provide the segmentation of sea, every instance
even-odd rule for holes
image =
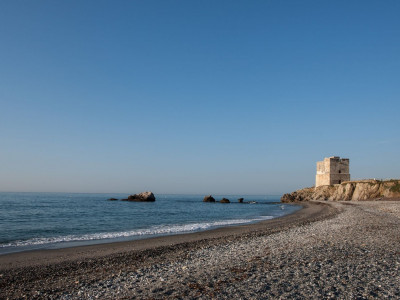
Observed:
[[[227,204],[219,203],[206,203],[202,201],[205,195],[186,195],[156,194],[156,202],[148,202],[108,201],[109,198],[126,199],[129,194],[65,193],[28,193],[0,192],[0,255],[9,253],[43,249],[52,249],[94,244],[141,239],[166,235],[181,234],[207,230],[220,227],[248,224],[279,217],[297,211],[301,206],[279,203],[280,196],[266,195],[229,195],[213,196],[217,201],[223,197],[230,199],[231,203]],[[237,202],[240,197],[244,197],[244,203]]]

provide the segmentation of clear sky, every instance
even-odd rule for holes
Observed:
[[[278,194],[314,184],[317,161],[332,155],[350,158],[351,178],[400,178],[400,1],[246,1],[185,0],[179,1],[0,1],[0,191],[118,192],[129,193],[151,190],[156,193]]]

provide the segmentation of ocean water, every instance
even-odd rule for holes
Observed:
[[[232,203],[228,204],[202,202],[204,195],[156,195],[156,202],[150,202],[106,201],[112,197],[120,199],[126,198],[129,194],[88,194],[66,193],[4,193],[0,194],[0,254],[39,249],[50,249],[100,243],[138,239],[164,235],[186,233],[205,230],[223,226],[228,226],[252,223],[274,218],[299,210],[299,206],[278,203],[280,196],[258,196],[234,195],[214,196],[217,201],[223,197],[230,199]],[[237,203],[240,197],[251,203]]]

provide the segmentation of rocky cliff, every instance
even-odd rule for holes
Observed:
[[[400,180],[387,180],[383,181],[377,180],[363,180],[359,181],[349,181],[339,184],[307,188],[302,189],[288,194],[284,194],[281,198],[281,202],[294,202],[316,200],[341,201],[359,201],[372,199],[391,198],[400,198]]]

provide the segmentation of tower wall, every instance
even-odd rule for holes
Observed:
[[[350,181],[349,164],[349,159],[337,157],[333,157],[325,158],[323,161],[317,162],[316,186],[317,187],[322,185],[326,185],[339,184],[345,181]]]

